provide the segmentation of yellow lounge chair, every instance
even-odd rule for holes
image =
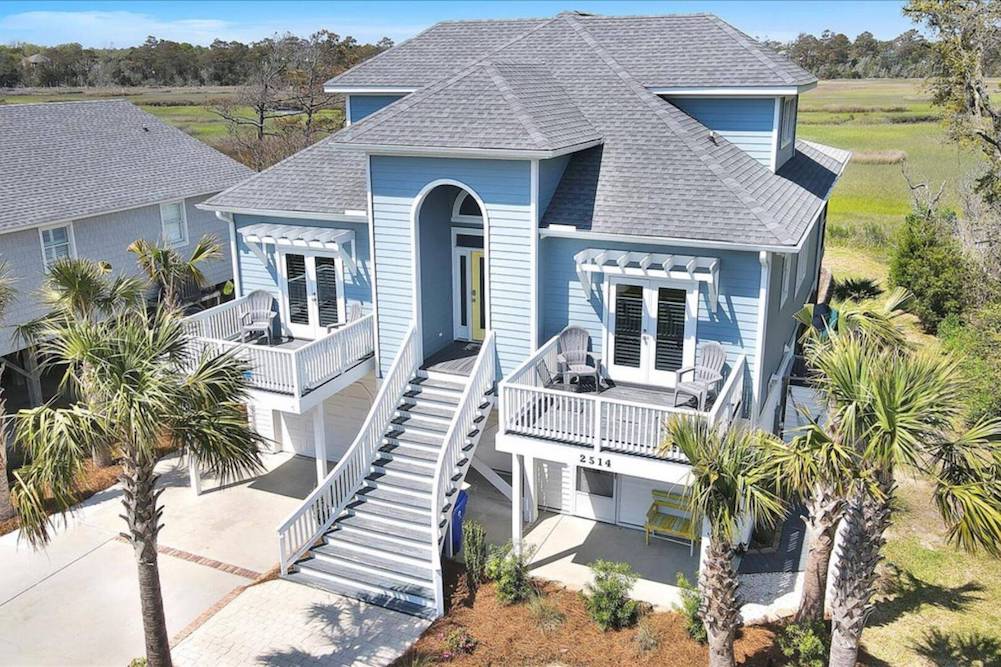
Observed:
[[[679,543],[687,543],[690,547],[690,554],[694,554],[694,544],[696,540],[691,519],[688,513],[688,499],[684,494],[660,490],[652,490],[653,501],[646,515],[645,530],[646,543],[649,544],[651,535]]]

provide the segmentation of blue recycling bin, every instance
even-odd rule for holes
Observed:
[[[462,536],[463,522],[466,511],[466,507],[468,500],[468,495],[466,491],[462,490],[458,494],[453,510],[452,517],[452,551],[453,555],[460,553],[462,546]]]

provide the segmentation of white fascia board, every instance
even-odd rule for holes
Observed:
[[[75,222],[82,222],[90,218],[118,213],[156,205],[167,202],[176,202],[221,193],[220,189],[214,189],[210,191],[181,195],[169,199],[158,198],[143,202],[121,207],[111,208],[94,212],[89,212],[69,217],[32,222],[0,230],[0,234],[6,234],[35,228],[66,225]],[[196,208],[203,208],[201,204],[195,204]]]
[[[783,86],[751,87],[681,87],[647,86],[647,90],[657,95],[704,97],[758,96],[765,97],[798,95],[816,87],[818,83],[814,82],[810,84]]]
[[[332,93],[358,95],[372,95],[407,94],[415,92],[418,88],[406,86],[375,86],[371,87],[359,86],[328,86],[324,85],[324,93]]]
[[[757,252],[763,250],[774,252],[792,253],[797,251],[793,246],[773,246],[758,244],[736,243],[688,238],[674,238],[670,237],[601,233],[562,228],[557,229],[548,227],[540,230],[540,237],[571,238],[585,240],[604,241],[698,248],[708,248],[750,251]]]
[[[381,144],[344,144],[363,151],[370,155],[417,156],[430,157],[454,157],[496,159],[522,159],[526,160],[541,159],[549,159],[576,152],[599,145],[603,143],[600,139],[555,150],[495,149],[473,148],[463,148],[428,146],[397,146]]]
[[[221,206],[198,204],[196,208],[209,211],[243,215],[257,215],[273,217],[342,222],[367,223],[367,216],[363,211],[348,210],[343,214],[325,213],[301,211],[292,211]]]

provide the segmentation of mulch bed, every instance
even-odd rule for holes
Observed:
[[[73,494],[72,504],[75,505],[84,501],[94,495],[115,485],[122,472],[122,466],[117,464],[104,468],[95,468],[92,459],[87,459],[83,465],[83,469],[79,475]],[[0,535],[5,535],[14,531],[20,527],[19,517],[16,516],[5,521],[0,521]],[[47,493],[45,500],[47,513],[51,516],[59,513],[60,508],[53,497]],[[174,448],[163,446],[158,448],[160,459],[173,452]]]
[[[687,635],[680,615],[671,612],[646,614],[641,622],[655,630],[659,640],[657,649],[642,652],[636,639],[638,626],[619,631],[602,632],[590,618],[578,593],[552,583],[537,581],[538,588],[565,614],[565,621],[550,633],[543,632],[525,604],[505,606],[495,598],[493,584],[483,584],[473,600],[465,584],[465,574],[461,568],[446,561],[446,589],[450,594],[451,605],[445,615],[430,626],[410,651],[394,663],[394,667],[403,667],[437,661],[445,661],[457,665],[573,665],[607,667],[623,665],[705,665],[708,661],[708,650]],[[775,628],[763,627],[743,628],[736,642],[737,664],[762,667],[784,663],[784,658],[775,646]],[[477,641],[472,653],[447,657],[445,637],[456,629],[463,629]]]

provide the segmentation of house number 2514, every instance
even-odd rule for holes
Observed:
[[[582,464],[594,467],[604,467],[611,468],[611,460],[607,458],[592,456],[581,454],[579,461]]]

